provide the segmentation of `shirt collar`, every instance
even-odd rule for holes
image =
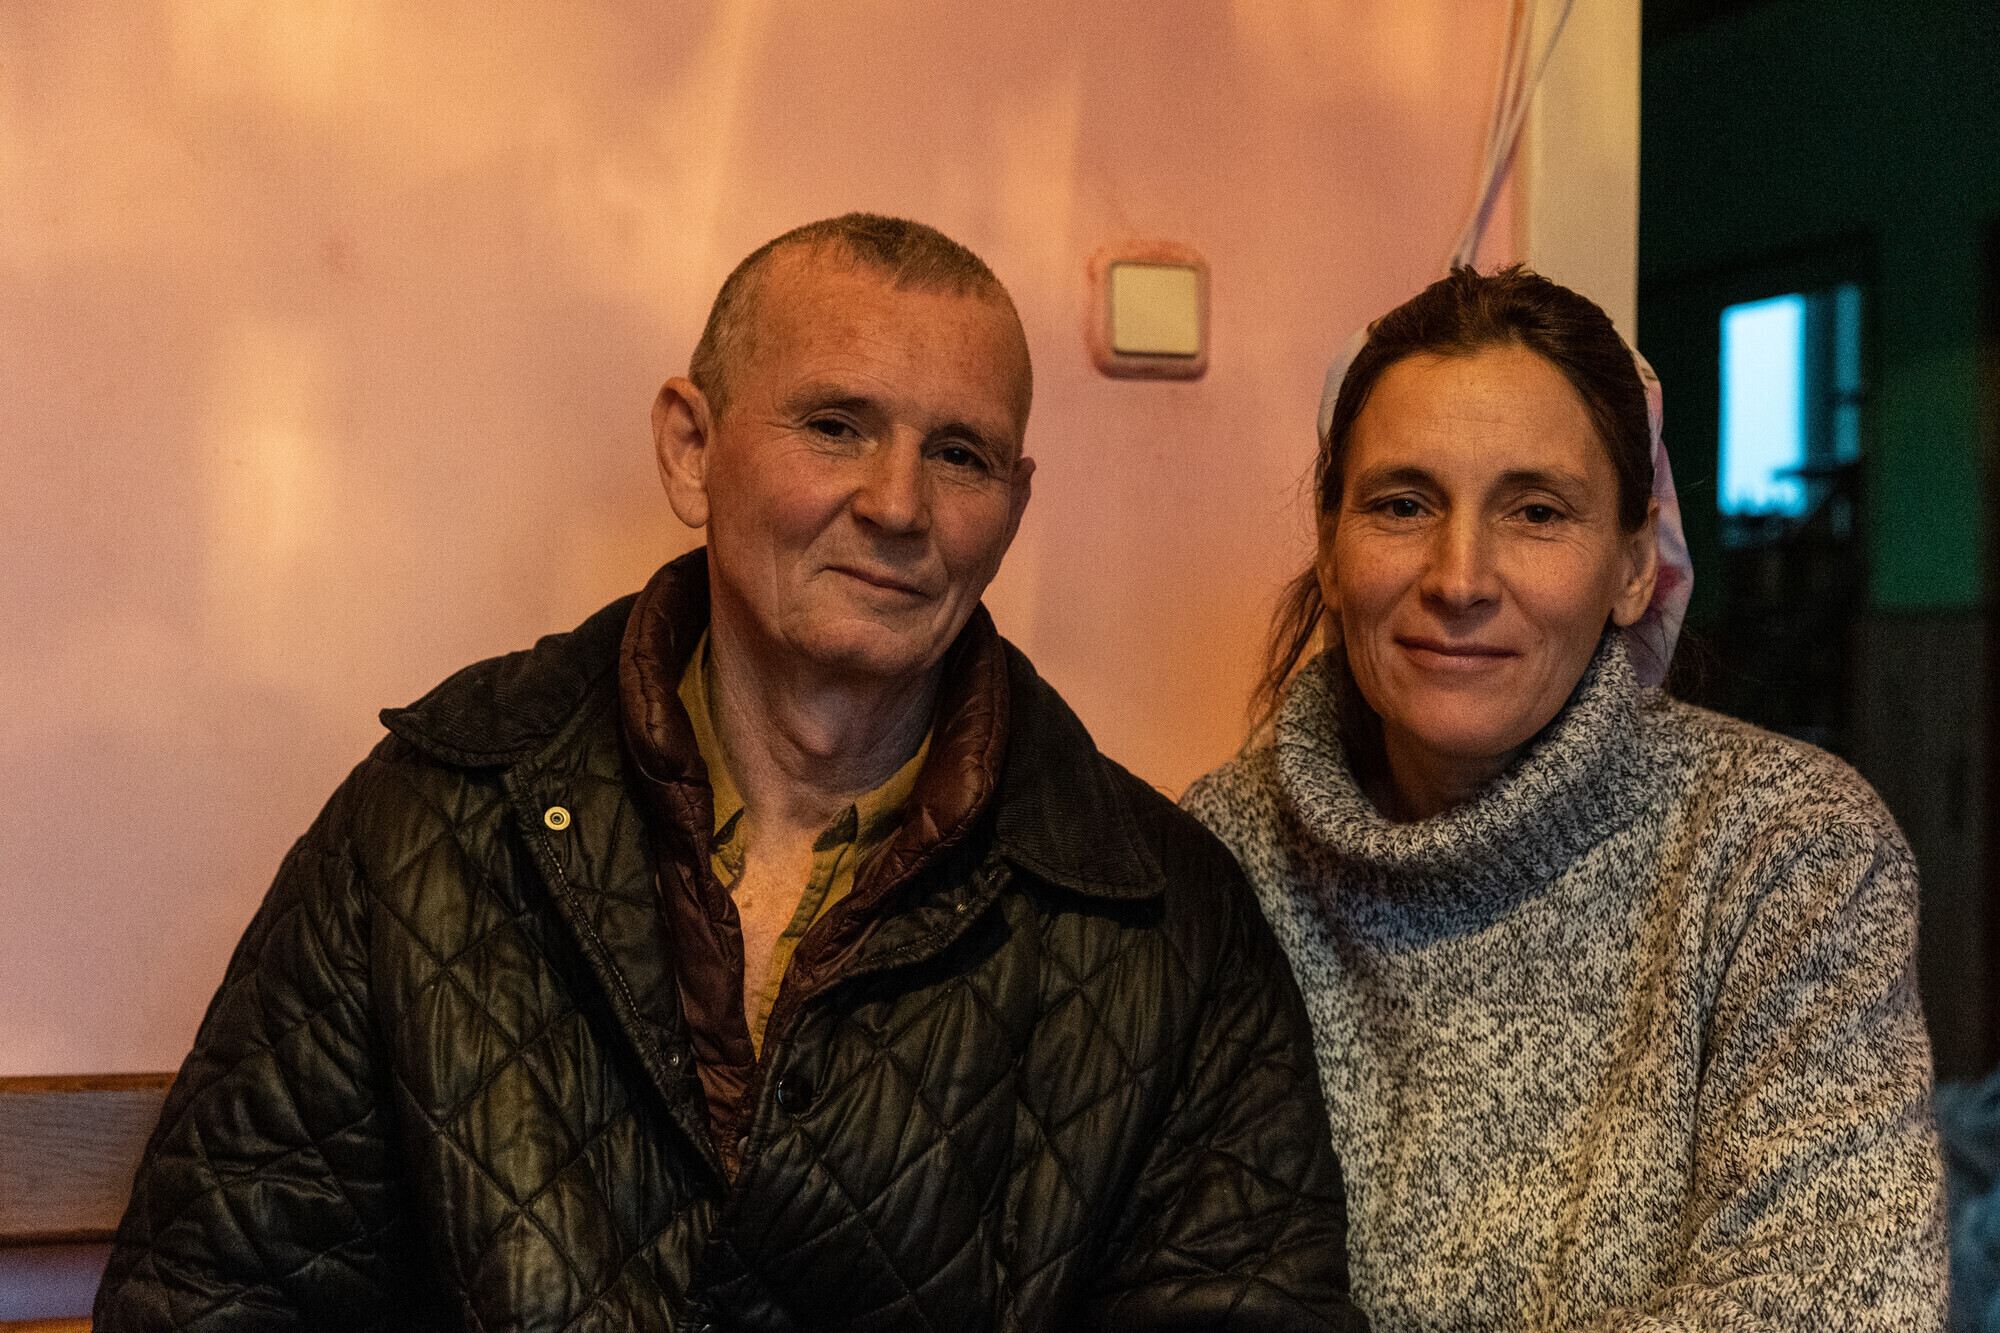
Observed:
[[[738,837],[744,800],[728,768],[714,725],[709,687],[710,635],[705,629],[680,677],[678,695],[687,712],[699,751],[707,769],[712,792],[714,852],[734,869],[739,869],[743,848]],[[881,785],[859,798],[831,822],[819,842],[852,843],[868,849],[893,834],[931,748],[931,735],[927,732],[915,753]]]

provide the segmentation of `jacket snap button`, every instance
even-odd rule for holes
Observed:
[[[561,831],[567,828],[571,822],[570,812],[564,806],[557,805],[549,807],[545,812],[544,819],[545,826],[553,831]]]
[[[778,1085],[777,1099],[781,1108],[794,1115],[802,1114],[811,1104],[815,1090],[812,1079],[802,1073],[793,1072],[783,1077]]]

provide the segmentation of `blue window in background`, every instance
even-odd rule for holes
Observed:
[[[1825,290],[1779,295],[1726,307],[1721,313],[1719,470],[1718,506],[1723,517],[1725,546],[1757,546],[1782,538],[1819,514],[1836,537],[1843,540],[1852,532],[1856,469],[1861,457],[1862,291],[1857,284],[1843,284]]]
[[[1807,462],[1806,421],[1806,297],[1796,293],[1726,307],[1721,316],[1720,510],[1732,517],[1768,516],[1803,517],[1807,511],[1807,489],[1798,472]]]

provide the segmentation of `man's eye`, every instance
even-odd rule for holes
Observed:
[[[946,445],[938,450],[935,456],[952,467],[978,467],[983,465],[983,461],[977,453],[964,445]]]
[[[1384,507],[1387,514],[1393,518],[1408,519],[1420,516],[1422,508],[1419,502],[1409,497],[1399,497],[1387,501]]]
[[[1521,512],[1523,518],[1531,524],[1540,525],[1550,523],[1560,516],[1552,506],[1537,504],[1526,505]]]
[[[828,438],[841,439],[847,438],[853,434],[853,429],[848,423],[836,418],[815,418],[807,423],[807,428]]]

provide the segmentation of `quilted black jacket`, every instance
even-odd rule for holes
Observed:
[[[906,886],[836,985],[814,999],[769,1060],[740,1175],[719,1170],[661,932],[645,829],[621,773],[616,668],[629,597],[567,634],[461,672],[410,709],[384,714],[392,733],[352,774],[290,854],[235,954],[151,1139],[96,1307],[102,1333],[144,1329],[1116,1329],[1365,1327],[1346,1301],[1345,1213],[1301,1001],[1232,859],[1187,816],[1096,752],[1080,722],[1009,646],[1010,729],[998,787],[976,834]]]

